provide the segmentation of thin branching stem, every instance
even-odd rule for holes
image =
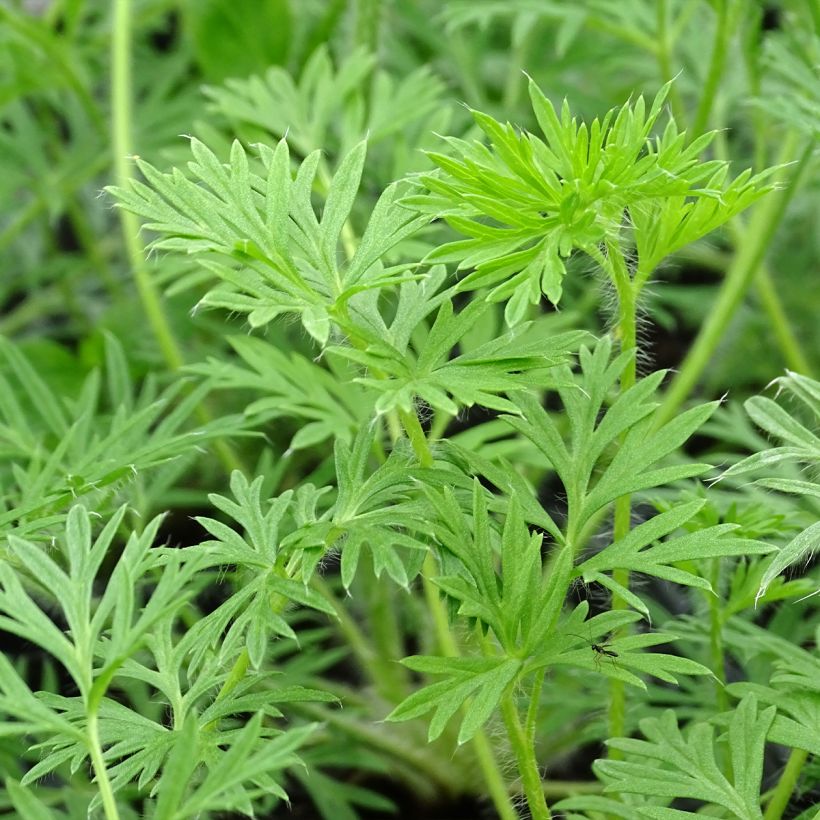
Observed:
[[[634,385],[636,380],[636,294],[623,253],[616,245],[609,245],[607,257],[618,297],[618,322],[617,329],[622,351],[632,351],[633,355],[622,373],[619,390],[623,393]],[[624,681],[611,677],[610,682],[609,715],[609,737],[621,737],[625,729],[626,697]],[[615,501],[613,541],[617,542],[629,534],[631,522],[631,499],[629,495],[624,495]],[[630,577],[629,570],[617,569],[613,572],[613,580],[624,588],[628,588]],[[619,596],[613,595],[611,606],[615,609],[626,609],[626,602]],[[610,747],[609,756],[617,759],[619,751]]]
[[[111,71],[112,145],[115,176],[118,187],[128,188],[133,177],[132,148],[132,95],[131,62],[132,58],[131,27],[131,0],[115,0],[114,6],[111,48]],[[140,300],[147,319],[167,366],[173,371],[179,371],[184,364],[184,357],[164,310],[162,302],[145,261],[145,248],[139,236],[139,222],[136,216],[121,207],[118,211],[126,253]],[[245,472],[244,466],[226,441],[218,439],[213,447],[227,471],[237,470]],[[207,408],[200,403],[196,411],[197,418],[203,425],[213,419]]]

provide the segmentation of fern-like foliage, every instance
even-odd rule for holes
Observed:
[[[675,798],[687,798],[723,810],[726,816],[743,820],[763,817],[760,805],[761,782],[765,741],[775,715],[775,707],[759,709],[755,696],[747,696],[733,713],[728,729],[728,747],[731,753],[733,778],[727,780],[718,764],[714,728],[707,723],[698,723],[682,732],[672,711],[665,712],[661,717],[641,720],[641,730],[647,740],[621,738],[609,740],[607,744],[625,754],[626,760],[600,760],[595,763],[596,771],[605,783],[604,791],[640,795],[640,802],[630,806],[606,797],[580,797],[567,799],[557,804],[556,809],[569,811],[568,817],[578,818],[596,816],[592,814],[576,814],[571,810],[605,811],[621,818],[653,818],[657,820],[684,820],[701,814],[652,803],[659,797],[666,805]]]
[[[793,372],[776,380],[779,390],[792,397],[797,405],[791,413],[775,401],[764,396],[756,396],[747,400],[744,406],[749,417],[770,436],[780,442],[779,446],[760,451],[731,466],[721,477],[727,479],[770,471],[782,464],[796,463],[803,466],[806,478],[779,477],[762,477],[755,480],[756,485],[780,492],[804,497],[808,506],[817,512],[820,495],[820,483],[817,479],[820,468],[820,439],[807,425],[816,426],[820,418],[820,382]],[[774,579],[790,567],[816,552],[820,543],[820,523],[816,522],[811,524],[782,548],[761,579],[757,597],[762,597]]]
[[[118,505],[116,500],[123,487],[143,472],[190,453],[217,437],[240,434],[243,424],[241,417],[226,416],[198,428],[191,425],[189,419],[211,388],[207,381],[185,394],[186,382],[181,380],[161,392],[153,378],[148,378],[140,392],[133,388],[121,344],[112,336],[106,337],[106,380],[97,370],[91,372],[73,401],[56,393],[30,363],[20,349],[8,340],[0,339],[0,352],[8,366],[8,376],[0,372],[0,474],[3,490],[0,500],[0,532],[14,531],[19,537],[41,537],[63,521],[68,507],[78,498],[90,496],[101,513]]]
[[[394,180],[406,169],[395,167],[395,162],[428,133],[444,129],[449,118],[447,108],[440,103],[444,84],[425,66],[398,80],[379,67],[374,56],[359,48],[343,58],[335,68],[326,47],[321,46],[310,56],[297,80],[281,67],[273,66],[262,76],[229,80],[222,86],[204,89],[212,110],[227,119],[234,131],[241,134],[251,127],[266,139],[286,137],[297,154],[305,156],[318,149],[331,152],[333,156],[346,154],[365,136],[373,146],[389,139],[393,166],[385,169]]]
[[[190,140],[194,161],[189,164],[189,178],[177,170],[165,175],[144,161],[137,162],[150,187],[134,181],[130,190],[111,188],[119,203],[146,219],[148,228],[161,234],[154,247],[201,255],[203,265],[225,283],[205,296],[201,304],[246,313],[251,326],[260,326],[283,314],[298,314],[307,332],[323,346],[329,339],[332,315],[345,315],[350,300],[356,293],[397,283],[406,276],[407,265],[383,266],[382,261],[388,252],[428,221],[398,205],[400,185],[390,185],[379,199],[355,250],[344,237],[365,163],[366,142],[359,143],[343,158],[329,187],[319,220],[311,198],[321,152],[310,153],[292,179],[288,146],[283,139],[275,149],[259,145],[262,168],[253,167],[242,145],[234,141],[228,165],[223,164],[201,141]],[[346,245],[347,261],[341,262],[340,243]]]
[[[765,173],[752,177],[748,171],[726,186],[727,164],[719,161],[698,161],[715,134],[705,134],[688,143],[672,119],[658,138],[650,140],[670,89],[669,83],[657,94],[648,109],[642,97],[587,124],[574,119],[566,100],[558,113],[533,80],[529,82],[530,99],[544,138],[521,132],[480,112],[473,112],[476,121],[489,140],[490,146],[448,137],[449,154],[429,153],[440,172],[420,175],[419,183],[429,191],[405,198],[406,203],[424,213],[444,217],[454,229],[468,238],[440,246],[429,255],[431,261],[456,262],[460,270],[469,271],[458,286],[465,291],[489,287],[489,300],[507,300],[506,317],[511,326],[521,319],[528,303],[537,303],[543,293],[556,305],[560,299],[566,268],[564,260],[577,248],[608,268],[602,249],[634,243],[638,254],[635,282],[641,286],[660,261],[675,250],[707,234],[766,193]]]

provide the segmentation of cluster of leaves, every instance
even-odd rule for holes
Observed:
[[[472,114],[491,145],[448,138],[449,154],[429,153],[441,173],[420,175],[419,181],[430,193],[408,197],[405,201],[422,211],[444,216],[454,229],[470,238],[443,245],[428,256],[431,261],[457,261],[459,268],[473,271],[461,280],[460,289],[472,290],[490,287],[489,300],[508,300],[505,316],[509,325],[519,322],[529,303],[536,304],[543,294],[557,305],[566,271],[565,260],[575,248],[599,260],[603,249],[621,244],[627,232],[637,250],[636,280],[643,283],[665,257],[716,229],[768,191],[764,172],[753,177],[748,170],[727,185],[728,164],[718,161],[698,162],[715,133],[706,134],[689,143],[671,119],[660,138],[649,140],[669,92],[669,83],[657,94],[647,112],[643,96],[633,104],[609,111],[602,120],[579,124],[565,99],[559,115],[533,80],[529,81],[530,97],[544,140],[476,111]]]
[[[700,816],[815,819],[820,716],[816,572],[820,389],[779,305],[790,276],[757,279],[776,345],[759,360],[767,381],[779,350],[791,365],[774,399],[702,403],[674,413],[662,405],[666,370],[637,379],[636,326],[645,284],[669,259],[725,270],[727,301],[737,307],[778,222],[806,210],[817,118],[817,13],[801,0],[783,0],[777,33],[763,4],[726,0],[441,3],[321,2],[218,0],[134,4],[135,54],[127,53],[129,4],[11,2],[0,8],[0,72],[10,80],[0,98],[0,253],[5,251],[0,346],[0,629],[11,649],[0,657],[0,813],[21,817],[287,815],[288,794],[310,801],[325,820],[348,820],[398,809],[381,791],[386,778],[422,801],[469,794],[512,820],[522,791],[534,818],[678,818]],[[711,301],[688,283],[684,293],[647,304],[647,319],[705,316]],[[118,136],[133,131],[136,181],[108,145],[108,64],[116,67],[110,105]],[[580,272],[592,268],[614,286],[619,325],[607,334],[598,322],[599,288]],[[608,756],[565,783],[541,783],[558,761],[588,759],[603,742]],[[130,213],[142,218],[155,252],[143,269]],[[220,313],[238,314],[256,335],[228,335]],[[132,267],[151,331],[134,321]],[[126,213],[124,248],[114,240],[114,202]],[[541,89],[567,89],[573,102],[557,106]],[[748,227],[736,217],[752,204],[762,215]],[[719,250],[698,241],[726,225]],[[134,56],[133,89],[118,70]],[[734,331],[721,338],[752,359]],[[516,772],[504,776],[494,759],[515,761]],[[703,32],[713,38],[712,55],[703,60]]]

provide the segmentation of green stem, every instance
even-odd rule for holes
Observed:
[[[536,675],[529,701],[525,726],[528,743],[535,749],[537,725],[537,719],[539,710],[541,693],[546,672],[546,668],[535,672]]]
[[[364,47],[368,51],[375,54],[378,48],[379,28],[382,12],[382,5],[381,0],[356,0],[356,17],[355,36],[357,45]]]
[[[809,12],[812,19],[814,31],[816,35],[820,36],[820,4],[818,4],[817,0],[806,0]]]
[[[495,808],[502,820],[517,820],[518,816],[511,802],[504,779],[500,771],[491,746],[483,730],[479,730],[473,737],[471,742]],[[433,625],[440,650],[445,657],[458,657],[460,653],[457,643],[450,629],[446,609],[431,579],[437,572],[437,566],[431,551],[427,553],[422,570],[422,582],[425,599],[433,620]],[[432,467],[434,461],[426,437],[416,414],[402,410],[399,415],[414,451],[422,467]]]
[[[715,680],[715,695],[717,710],[722,713],[730,710],[729,698],[726,689],[726,677],[722,627],[723,623],[720,603],[721,577],[721,562],[718,557],[710,561],[710,579],[711,590],[706,591],[706,595],[709,614],[709,634],[710,660]],[[729,781],[733,780],[733,771],[731,755],[723,749],[719,760],[723,774]]]
[[[41,320],[52,310],[57,310],[64,306],[64,301],[60,289],[57,285],[53,284],[32,292],[24,301],[0,318],[0,335],[11,336],[31,322]]]
[[[688,397],[703,373],[749,287],[762,261],[772,236],[780,222],[812,153],[813,143],[808,142],[785,188],[773,193],[756,207],[712,309],[670,386],[663,402],[656,415],[657,424],[661,425],[672,418]],[[798,145],[798,136],[791,132],[784,143],[782,157],[792,156]]]
[[[603,792],[604,788],[604,784],[596,781],[545,781],[543,790],[546,797],[564,797],[568,796],[572,797],[585,794],[599,794]]]
[[[657,49],[656,56],[662,83],[666,84],[673,79],[671,64],[673,42],[670,36],[669,21],[669,0],[657,0],[656,11],[657,35]],[[684,130],[686,119],[681,97],[677,84],[673,84],[670,89],[669,100],[673,116],[680,130]]]
[[[502,111],[511,112],[518,104],[521,93],[525,85],[523,74],[530,47],[538,30],[536,26],[530,26],[512,46],[507,68],[505,84],[502,99]]]
[[[417,416],[414,412],[408,412],[404,410],[400,410],[398,415],[421,467],[426,468],[432,467],[434,462],[432,454],[426,437]]]
[[[501,710],[509,739],[515,755],[525,795],[533,820],[551,820],[552,815],[547,804],[542,781],[533,746],[529,741],[527,734],[520,721],[517,707],[515,703],[513,694],[507,694],[501,700]]]
[[[370,676],[374,683],[378,685],[376,678],[375,651],[358,625],[345,607],[341,605],[337,596],[329,585],[320,575],[316,574],[311,578],[311,584],[333,608],[337,618],[337,628],[346,641],[356,659],[363,674]]]
[[[131,17],[131,0],[114,0],[111,64],[112,149],[116,181],[119,187],[129,189],[132,176],[132,166],[129,159],[132,149]],[[173,371],[179,370],[184,364],[183,356],[163,309],[161,301],[145,262],[145,249],[139,237],[139,223],[137,217],[125,209],[118,209],[126,252],[142,306],[167,366]],[[241,462],[226,442],[219,439],[215,444],[215,450],[226,469],[245,471]],[[197,417],[203,424],[212,420],[206,406],[200,405],[197,409]]]
[[[780,820],[794,790],[800,773],[808,757],[808,752],[801,749],[793,748],[775,789],[763,815],[763,820]]]
[[[132,178],[132,167],[129,158],[132,153],[132,134],[131,29],[131,0],[114,0],[111,62],[112,150],[117,186],[128,189]],[[139,296],[149,324],[158,342],[164,358],[170,369],[177,370],[184,364],[183,358],[166,317],[158,294],[145,263],[144,248],[139,238],[139,224],[136,216],[125,209],[118,209],[127,254]]]
[[[692,139],[699,136],[707,129],[710,115],[715,99],[728,54],[728,48],[732,32],[730,9],[731,0],[719,0],[718,9],[718,15],[712,52],[702,94],[690,133]]]
[[[711,561],[710,583],[711,587],[711,594],[707,592],[707,597],[710,620],[710,649],[712,669],[716,679],[715,684],[716,704],[719,712],[724,712],[730,709],[729,699],[725,688],[726,682],[725,661],[723,647],[722,624],[722,617],[719,594],[720,584],[720,559],[716,558]]]
[[[409,679],[406,669],[397,662],[405,653],[393,598],[393,588],[375,576],[375,569],[371,566],[367,576],[376,580],[368,585],[368,618],[376,652],[373,673],[379,693],[389,702],[397,704],[406,697]]]
[[[787,367],[805,375],[812,375],[810,366],[793,331],[778,294],[775,288],[768,268],[764,260],[760,264],[754,280],[754,285],[765,313],[774,332],[774,339]],[[735,249],[744,243],[745,227],[743,217],[739,215],[728,223]],[[730,160],[725,132],[721,131],[716,137],[714,145],[716,158],[726,161]]]
[[[632,356],[622,374],[619,389],[622,394],[636,383],[636,374],[636,293],[623,254],[615,245],[608,247],[608,259],[618,297],[618,331],[622,351],[633,351]],[[610,693],[608,714],[609,726],[609,737],[619,737],[624,734],[626,706],[625,686],[623,681],[612,678],[609,684]],[[629,534],[631,523],[631,497],[625,494],[615,501],[613,541],[620,541]],[[613,580],[625,588],[629,587],[630,575],[629,570],[617,569],[613,571]],[[613,595],[611,605],[613,610],[626,608],[626,603],[618,595]],[[610,749],[610,758],[619,758],[618,750]]]
[[[404,742],[395,733],[385,732],[382,727],[373,727],[355,718],[320,705],[309,703],[296,703],[292,705],[296,711],[334,727],[345,734],[370,747],[388,755],[392,758],[405,764],[411,777],[418,774],[426,781],[422,787],[430,791],[430,784],[434,784],[439,794],[453,795],[454,787],[464,775],[457,767],[453,766],[451,757],[444,759],[439,754],[430,754],[427,748],[414,742]]]
[[[235,661],[233,666],[229,672],[227,677],[216,696],[215,702],[221,701],[242,681],[250,665],[250,660],[247,648],[243,648]],[[214,719],[203,727],[203,731],[208,731],[214,729],[218,723],[218,719]]]
[[[108,820],[119,820],[119,815],[113,791],[105,763],[100,743],[98,727],[98,717],[95,710],[87,715],[87,735],[91,760],[105,815]]]
[[[768,268],[765,264],[761,264],[755,279],[755,286],[763,308],[766,313],[778,347],[788,368],[803,375],[813,377],[813,370],[792,328],[774,284]]]

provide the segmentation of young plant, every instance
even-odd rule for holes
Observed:
[[[157,137],[130,165],[129,2],[116,0],[112,17],[86,18],[113,29],[112,96],[116,182],[106,194],[120,209],[130,263],[152,333],[148,344],[123,321],[79,343],[64,383],[38,347],[0,337],[0,629],[15,643],[0,660],[1,812],[24,817],[285,817],[292,798],[325,820],[387,817],[407,794],[428,802],[470,794],[504,820],[719,817],[816,820],[820,715],[816,570],[796,575],[816,554],[819,389],[764,277],[760,292],[792,371],[776,380],[779,396],[749,398],[744,408],[721,401],[687,401],[811,163],[809,146],[794,167],[786,165],[812,136],[811,36],[767,40],[766,58],[752,54],[764,13],[751,28],[734,3],[446,3],[440,33],[428,24],[433,4],[360,3],[343,23],[345,2],[294,14],[285,0],[273,4],[281,28],[239,27],[242,52],[218,30],[222,50],[203,46],[214,20],[236,20],[246,5],[187,4],[190,54],[164,78],[136,79],[147,132],[198,65],[211,80],[207,123],[183,105],[171,133],[195,129],[182,150]],[[84,63],[67,60],[54,78],[81,93],[63,115],[50,97],[5,113],[0,143],[41,173],[58,157],[58,196],[33,195],[31,208],[63,215],[102,271],[107,262],[66,170],[104,139],[100,111],[82,83]],[[671,388],[666,368],[650,369],[640,331],[651,282],[687,253],[727,269],[726,284]],[[596,55],[602,98],[623,100],[588,29],[636,51],[629,74],[662,89],[647,102],[640,93],[598,118],[555,107],[535,79],[519,77],[542,19],[559,62],[579,48]],[[792,130],[775,160],[765,122],[755,120],[749,141],[758,173],[732,170],[727,148],[721,87],[736,26],[753,96],[791,76],[804,93],[783,93],[775,113]],[[3,65],[28,78],[21,42],[43,70],[64,57],[55,31],[15,10],[0,10]],[[515,21],[508,75],[496,89],[494,67],[460,37],[475,22],[490,55],[499,19]],[[79,37],[82,2],[49,11],[78,56],[93,53],[94,36]],[[453,112],[443,104],[445,84],[422,56],[427,50],[453,58],[439,68],[482,111]],[[671,80],[675,34],[683,32],[699,77]],[[260,50],[277,64],[257,77],[217,82]],[[714,38],[710,60],[700,69],[693,8],[703,10]],[[65,141],[27,139],[33,118],[70,132]],[[722,227],[737,256],[695,243]],[[374,51],[381,25],[390,38],[392,70]],[[141,219],[156,268],[145,267],[136,218]],[[595,313],[600,289],[613,320],[602,330]],[[28,225],[25,216],[0,233],[0,248]],[[225,312],[250,332],[227,333]],[[607,758],[584,765],[604,744]],[[578,94],[580,108],[603,108]]]

